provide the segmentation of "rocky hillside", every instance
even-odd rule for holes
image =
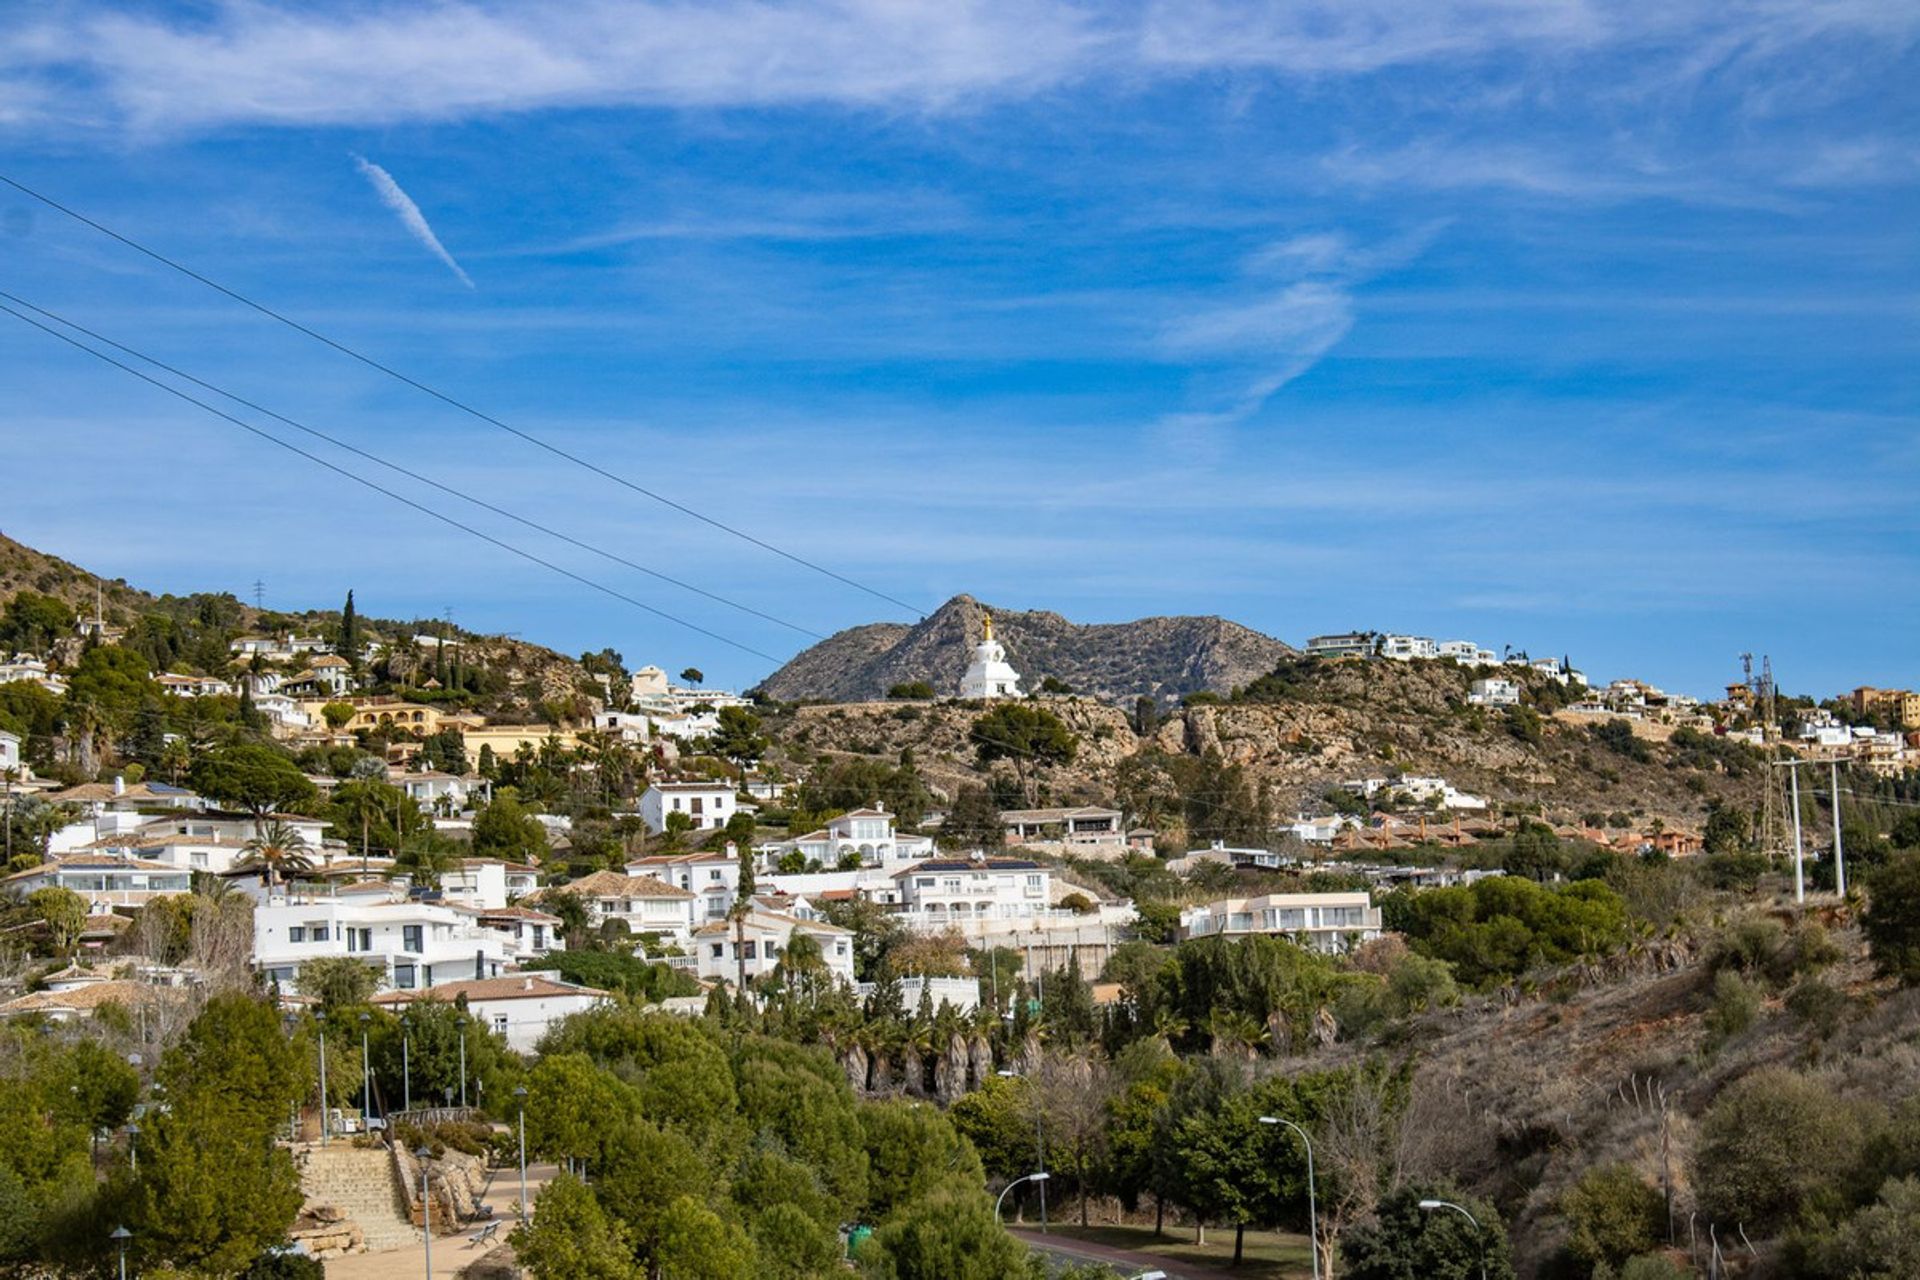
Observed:
[[[84,615],[92,615],[96,601],[96,589],[110,621],[120,621],[157,606],[156,598],[119,580],[98,579],[83,568],[0,534],[0,604],[24,589],[59,598]]]
[[[1030,691],[1050,676],[1086,696],[1125,705],[1144,695],[1170,703],[1197,691],[1227,692],[1268,673],[1293,650],[1282,642],[1219,617],[1159,617],[1118,624],[1076,624],[1051,611],[1015,612],[993,608],[994,631]],[[763,682],[758,691],[776,700],[854,702],[882,699],[894,685],[925,681],[938,695],[952,696],[983,633],[989,606],[960,594],[918,625],[874,624],[845,630],[799,654]]]
[[[1634,755],[1623,754],[1597,739],[1589,726],[1530,711],[1513,715],[1467,704],[1470,671],[1450,663],[1330,662],[1292,656],[1234,700],[1200,700],[1144,726],[1112,704],[1081,696],[1040,698],[1079,738],[1074,762],[1041,772],[1044,793],[1051,803],[1122,803],[1167,761],[1215,755],[1269,789],[1277,813],[1322,809],[1326,791],[1352,779],[1400,773],[1443,776],[1457,787],[1488,799],[1496,813],[1504,806],[1533,807],[1556,820],[1574,822],[1591,813],[1621,813],[1697,832],[1715,800],[1745,809],[1756,805],[1762,769],[1749,751],[1727,744],[1713,750],[1648,737]],[[802,706],[768,716],[768,727],[778,745],[775,762],[800,774],[831,759],[865,755],[889,763],[911,749],[923,775],[944,795],[983,777],[967,736],[980,705],[947,699]],[[1543,707],[1562,694],[1542,677],[1519,677]]]

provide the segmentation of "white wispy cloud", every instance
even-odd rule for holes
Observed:
[[[404,228],[423,246],[443,262],[467,288],[473,289],[474,285],[467,273],[444,246],[416,204],[384,168],[356,154],[353,158],[362,175],[366,178],[383,203],[399,218]]]
[[[1438,235],[1444,224],[1435,222],[1373,245],[1358,245],[1342,232],[1315,232],[1279,240],[1251,254],[1245,262],[1239,294],[1231,300],[1211,302],[1180,313],[1163,327],[1156,343],[1163,356],[1238,370],[1242,379],[1219,407],[1166,415],[1155,426],[1162,436],[1190,451],[1205,451],[1219,431],[1253,417],[1278,392],[1310,370],[1348,335],[1355,322],[1355,290],[1370,279],[1412,260]]]
[[[1784,0],[1439,0],[1411,5],[1402,0],[1140,0],[1099,5],[1085,0],[813,0],[720,0],[694,5],[667,0],[576,0],[558,22],[544,9],[484,0],[300,7],[231,0],[188,18],[132,7],[73,6],[28,13],[0,32],[0,67],[12,80],[61,81],[47,114],[57,121],[189,131],[238,124],[371,124],[501,115],[553,107],[610,106],[714,107],[825,103],[935,111],[1031,95],[1096,77],[1125,81],[1243,68],[1309,78],[1365,75],[1398,68],[1515,57],[1540,63],[1548,83],[1567,61],[1599,53],[1632,53],[1633,91],[1690,90],[1723,69],[1768,64],[1809,75],[1805,50],[1820,51],[1838,68],[1900,56],[1920,35],[1920,9],[1905,0],[1852,0],[1816,5]]]

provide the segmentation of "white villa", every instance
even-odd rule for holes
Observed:
[[[813,937],[819,944],[825,967],[834,978],[852,985],[854,978],[852,947],[853,932],[821,921],[811,921],[780,913],[756,909],[747,913],[740,921],[719,920],[703,925],[694,933],[695,970],[702,980],[736,982],[743,962],[748,981],[775,968],[796,933]]]
[[[194,698],[213,696],[230,696],[236,692],[232,682],[215,677],[168,673],[163,673],[153,678],[164,692],[183,697]]]
[[[533,893],[538,887],[538,869],[530,865],[509,862],[501,859],[469,857],[440,875],[440,889],[445,898],[455,904],[485,910],[498,910],[523,897]]]
[[[0,684],[26,680],[38,684],[53,694],[64,695],[68,688],[64,678],[51,672],[46,663],[31,655],[22,653],[14,655],[10,661],[0,661]]]
[[[63,855],[0,879],[0,887],[23,898],[43,888],[56,887],[70,889],[85,899],[92,914],[106,913],[117,907],[139,907],[158,897],[190,893],[191,871],[166,863],[105,853]]]
[[[320,637],[303,637],[288,633],[283,636],[253,636],[236,638],[230,645],[230,652],[242,658],[259,657],[268,661],[289,661],[332,653],[333,647]]]
[[[714,830],[723,827],[738,809],[734,787],[727,781],[687,781],[683,782],[663,782],[652,784],[640,799],[640,816],[651,834],[659,834],[665,830],[667,816],[672,813],[685,813],[690,817],[694,831]]]
[[[479,774],[457,775],[441,771],[429,770],[411,772],[390,768],[386,780],[429,811],[444,810],[458,812],[491,800],[491,783]]]
[[[19,771],[25,777],[25,769],[21,749],[22,744],[19,736],[9,731],[0,730],[0,777],[9,782],[13,781],[13,771]]]
[[[647,874],[630,870],[628,874],[603,870],[537,894],[532,901],[547,904],[555,892],[570,892],[580,897],[588,908],[589,918],[596,927],[610,920],[624,921],[630,933],[658,933],[683,942],[695,926],[699,899],[695,893]],[[724,903],[732,903],[732,889],[725,890]]]
[[[1500,677],[1491,677],[1473,680],[1467,700],[1473,705],[1512,706],[1519,704],[1522,690],[1516,681]]]
[[[1052,871],[1042,863],[1025,859],[979,857],[930,859],[894,873],[892,878],[899,887],[900,910],[921,916],[929,927],[962,922],[976,917],[1017,918],[1049,909]]]
[[[810,862],[826,870],[836,869],[842,859],[856,854],[862,866],[877,867],[897,866],[933,856],[934,842],[931,837],[897,833],[895,817],[880,807],[858,809],[829,820],[825,827],[792,839],[763,846],[757,851],[769,862],[777,862],[785,853],[797,851]]]
[[[624,865],[628,878],[653,878],[687,893],[696,899],[694,923],[717,918],[727,912],[737,895],[740,882],[740,868],[737,850],[730,844],[723,850],[646,856]]]
[[[390,992],[374,997],[374,1004],[397,1010],[418,1000],[429,999],[451,1004],[464,998],[468,1012],[479,1024],[505,1040],[509,1048],[521,1053],[531,1053],[551,1028],[565,1018],[607,1002],[608,992],[563,981],[548,974],[520,973],[485,979],[442,982],[429,988]]]
[[[965,699],[988,699],[1021,696],[1019,673],[1007,662],[1005,648],[994,639],[991,614],[986,614],[984,621],[984,639],[975,647],[972,661],[961,679],[960,696]]]
[[[1004,811],[1001,816],[1009,842],[1016,844],[1039,844],[1123,848],[1125,841],[1124,815],[1118,810],[1094,806],[1076,808],[1053,808]]]
[[[1184,937],[1243,936],[1254,934],[1283,934],[1295,937],[1303,946],[1329,953],[1344,951],[1359,943],[1379,937],[1383,927],[1381,915],[1365,891],[1331,893],[1271,894],[1254,897],[1227,898],[1181,911],[1181,927]]]
[[[275,898],[255,908],[254,966],[284,986],[294,982],[302,965],[318,957],[344,956],[361,960],[378,971],[380,989],[412,990],[453,980],[497,977],[520,958],[508,936],[483,926],[468,913],[454,907],[418,901],[383,899],[359,900],[355,897]]]

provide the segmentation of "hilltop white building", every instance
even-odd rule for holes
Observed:
[[[1021,696],[1019,673],[1007,662],[1005,648],[994,639],[991,615],[987,614],[984,621],[984,639],[974,648],[974,656],[961,681],[960,696],[966,699],[988,699]]]
[[[448,981],[497,977],[521,958],[510,936],[482,925],[471,913],[449,906],[411,900],[374,899],[360,900],[355,897],[277,898],[255,908],[254,965],[283,986],[293,983],[303,965],[316,958],[340,956],[358,959],[377,971],[379,989],[412,990]]]

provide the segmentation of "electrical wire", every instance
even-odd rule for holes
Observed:
[[[455,409],[623,487],[782,558],[923,618],[924,612],[912,604],[792,552],[630,480],[526,430],[520,429],[424,382],[414,378],[174,260],[1,172],[0,181],[25,195],[175,271],[366,366],[395,379]]]
[[[716,602],[815,639],[828,638],[818,632],[714,593],[522,516],[459,489],[428,477],[222,388],[0,288],[0,297],[189,383],[408,478],[458,498],[541,533]]]
[[[0,311],[140,380],[317,465],[454,528],[537,565],[667,621],[751,655],[777,664],[779,658],[679,617],[466,524],[325,459],[172,386],[0,302]]]

